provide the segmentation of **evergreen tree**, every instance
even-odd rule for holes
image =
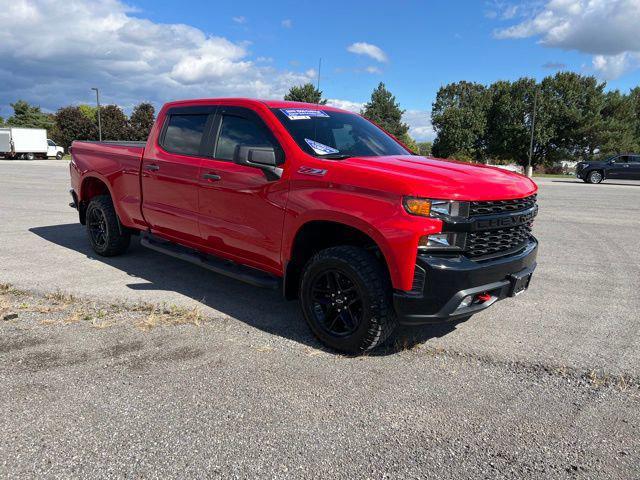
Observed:
[[[403,111],[392,94],[381,81],[372,93],[370,102],[365,105],[361,113],[366,118],[374,122],[386,131],[402,141],[409,129],[408,125],[402,122]]]
[[[328,102],[326,99],[322,99],[322,91],[318,90],[312,83],[307,83],[303,85],[291,87],[288,93],[284,96],[284,100],[289,101],[295,101],[316,104],[324,105]]]
[[[14,115],[8,119],[7,124],[14,127],[35,128],[41,128],[46,129],[51,127],[52,125],[51,121],[47,114],[42,112],[39,106],[33,106],[23,100],[19,100],[11,104],[14,110]]]

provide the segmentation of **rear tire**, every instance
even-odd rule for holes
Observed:
[[[333,349],[352,354],[361,354],[371,350],[382,344],[396,328],[397,322],[391,299],[391,286],[386,272],[381,264],[372,254],[361,248],[350,246],[341,246],[326,249],[319,252],[307,263],[303,272],[300,290],[300,300],[304,316],[314,334],[326,345]]]
[[[26,159],[29,160],[34,160],[35,158],[35,157],[34,153],[26,153],[25,156]]]
[[[116,212],[111,199],[108,195],[101,195],[93,198],[88,205],[86,212],[86,223],[87,231],[92,248],[99,255],[108,257],[123,254],[127,249],[130,242],[130,234],[125,231],[120,232],[120,227]]]
[[[602,172],[598,171],[599,170],[594,170],[588,174],[587,179],[588,183],[594,184],[598,184],[602,182],[604,178]]]

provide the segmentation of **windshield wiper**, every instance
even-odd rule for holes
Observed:
[[[352,155],[346,154],[328,154],[324,155],[318,155],[318,158],[331,159],[344,159],[352,157]]]

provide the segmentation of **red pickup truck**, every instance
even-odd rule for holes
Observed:
[[[106,257],[125,253],[132,235],[140,235],[142,245],[261,287],[281,288],[287,299],[300,299],[304,317],[318,338],[333,349],[355,353],[367,351],[383,343],[398,324],[422,324],[464,319],[506,297],[517,295],[528,287],[536,262],[537,242],[530,232],[537,212],[536,185],[524,176],[490,167],[417,156],[395,138],[357,114],[322,105],[246,99],[203,99],[167,103],[161,110],[146,143],[74,141],[70,167],[73,202],[95,252]]]

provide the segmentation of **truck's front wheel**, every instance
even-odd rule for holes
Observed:
[[[320,340],[331,348],[348,353],[364,353],[382,344],[394,330],[397,323],[392,305],[390,284],[382,265],[373,255],[361,248],[350,246],[341,246],[327,249],[319,252],[308,262],[303,273],[300,293],[302,310],[311,329]]]
[[[86,211],[86,223],[89,240],[94,251],[101,256],[114,256],[125,252],[129,246],[130,240],[130,234],[125,231],[121,231],[116,212],[111,199],[108,195],[101,195],[93,198],[89,204]]]

